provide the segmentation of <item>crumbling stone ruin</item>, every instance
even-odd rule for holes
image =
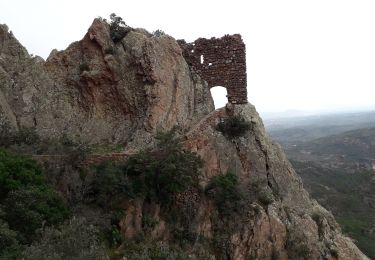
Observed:
[[[246,88],[247,84],[246,67],[246,58],[245,45],[240,34],[235,34],[233,35],[226,35],[221,38],[214,38],[208,39],[200,38],[192,43],[187,43],[183,40],[179,40],[178,43],[183,51],[183,55],[188,64],[208,83],[209,88],[220,86],[227,88],[227,96],[230,103],[242,104],[247,103],[247,92]]]

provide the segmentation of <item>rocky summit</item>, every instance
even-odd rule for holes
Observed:
[[[103,181],[97,186],[96,175],[103,169],[98,178],[114,173],[114,169],[89,161],[99,152],[90,152],[78,166],[63,158],[62,154],[47,154],[31,149],[27,153],[43,163],[49,183],[63,196],[64,202],[70,209],[70,225],[78,218],[84,218],[87,227],[96,226],[100,230],[111,229],[111,243],[106,243],[91,255],[82,256],[84,249],[77,250],[77,256],[68,259],[295,259],[367,259],[350,239],[343,235],[333,216],[309,196],[279,145],[268,138],[260,118],[253,105],[229,103],[225,107],[215,110],[207,81],[186,60],[183,49],[174,38],[163,33],[150,33],[143,29],[129,28],[120,39],[114,38],[111,23],[99,18],[94,20],[83,39],[73,43],[64,51],[53,50],[47,60],[31,56],[12,34],[6,25],[0,25],[0,110],[2,133],[11,134],[26,129],[33,129],[40,140],[60,140],[68,138],[72,143],[82,143],[94,147],[103,146],[120,147],[115,151],[100,152],[105,161],[123,167],[115,177],[116,182],[106,190],[102,189],[109,182]],[[26,259],[67,259],[65,252],[54,251],[43,243],[53,240],[49,230],[39,241],[25,242]],[[169,144],[157,148],[160,132],[167,132],[176,128],[181,152]],[[191,164],[197,157],[201,162],[198,176],[190,176],[175,185],[169,185],[176,177],[172,174],[162,180],[163,173],[181,173],[181,177],[195,171]],[[95,236],[95,232],[86,232],[82,237]],[[65,228],[72,234],[81,230]],[[186,185],[196,178],[197,184]],[[63,239],[64,231],[59,232],[59,238]],[[155,178],[147,182],[149,174]],[[0,203],[7,205],[8,198]],[[178,162],[166,164],[177,158]],[[167,152],[175,155],[168,158]],[[145,164],[147,169],[139,171]]]

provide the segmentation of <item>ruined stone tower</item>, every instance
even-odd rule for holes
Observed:
[[[183,55],[188,64],[208,83],[209,88],[220,86],[227,88],[227,95],[229,103],[240,104],[247,103],[247,92],[246,88],[247,84],[246,65],[246,58],[245,45],[240,35],[236,34],[234,35],[226,35],[221,38],[214,38],[208,39],[200,38],[192,43],[187,43],[183,40],[179,40],[178,43],[183,51]]]

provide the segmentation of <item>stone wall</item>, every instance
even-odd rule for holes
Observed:
[[[240,104],[247,103],[247,92],[246,88],[247,84],[246,65],[246,58],[245,45],[240,35],[237,34],[233,35],[226,35],[221,38],[214,38],[208,39],[200,38],[192,43],[187,43],[183,40],[177,40],[183,52],[183,55],[188,64],[208,83],[209,88],[217,86],[221,86],[227,88],[228,100],[231,103],[236,103]]]

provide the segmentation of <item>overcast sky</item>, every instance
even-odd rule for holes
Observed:
[[[63,50],[72,42],[82,38],[95,17],[101,16],[106,18],[113,12],[122,17],[127,24],[133,27],[143,27],[150,31],[161,29],[177,39],[192,41],[200,37],[220,37],[226,34],[240,33],[243,37],[247,50],[248,95],[250,101],[262,112],[279,112],[289,110],[330,110],[375,107],[375,0],[353,0],[259,0],[255,1],[235,0],[228,1],[214,0],[167,1],[123,0],[92,0],[88,1],[68,0],[61,1],[49,0],[0,0],[0,23],[6,23],[29,52],[46,58],[52,49]]]

